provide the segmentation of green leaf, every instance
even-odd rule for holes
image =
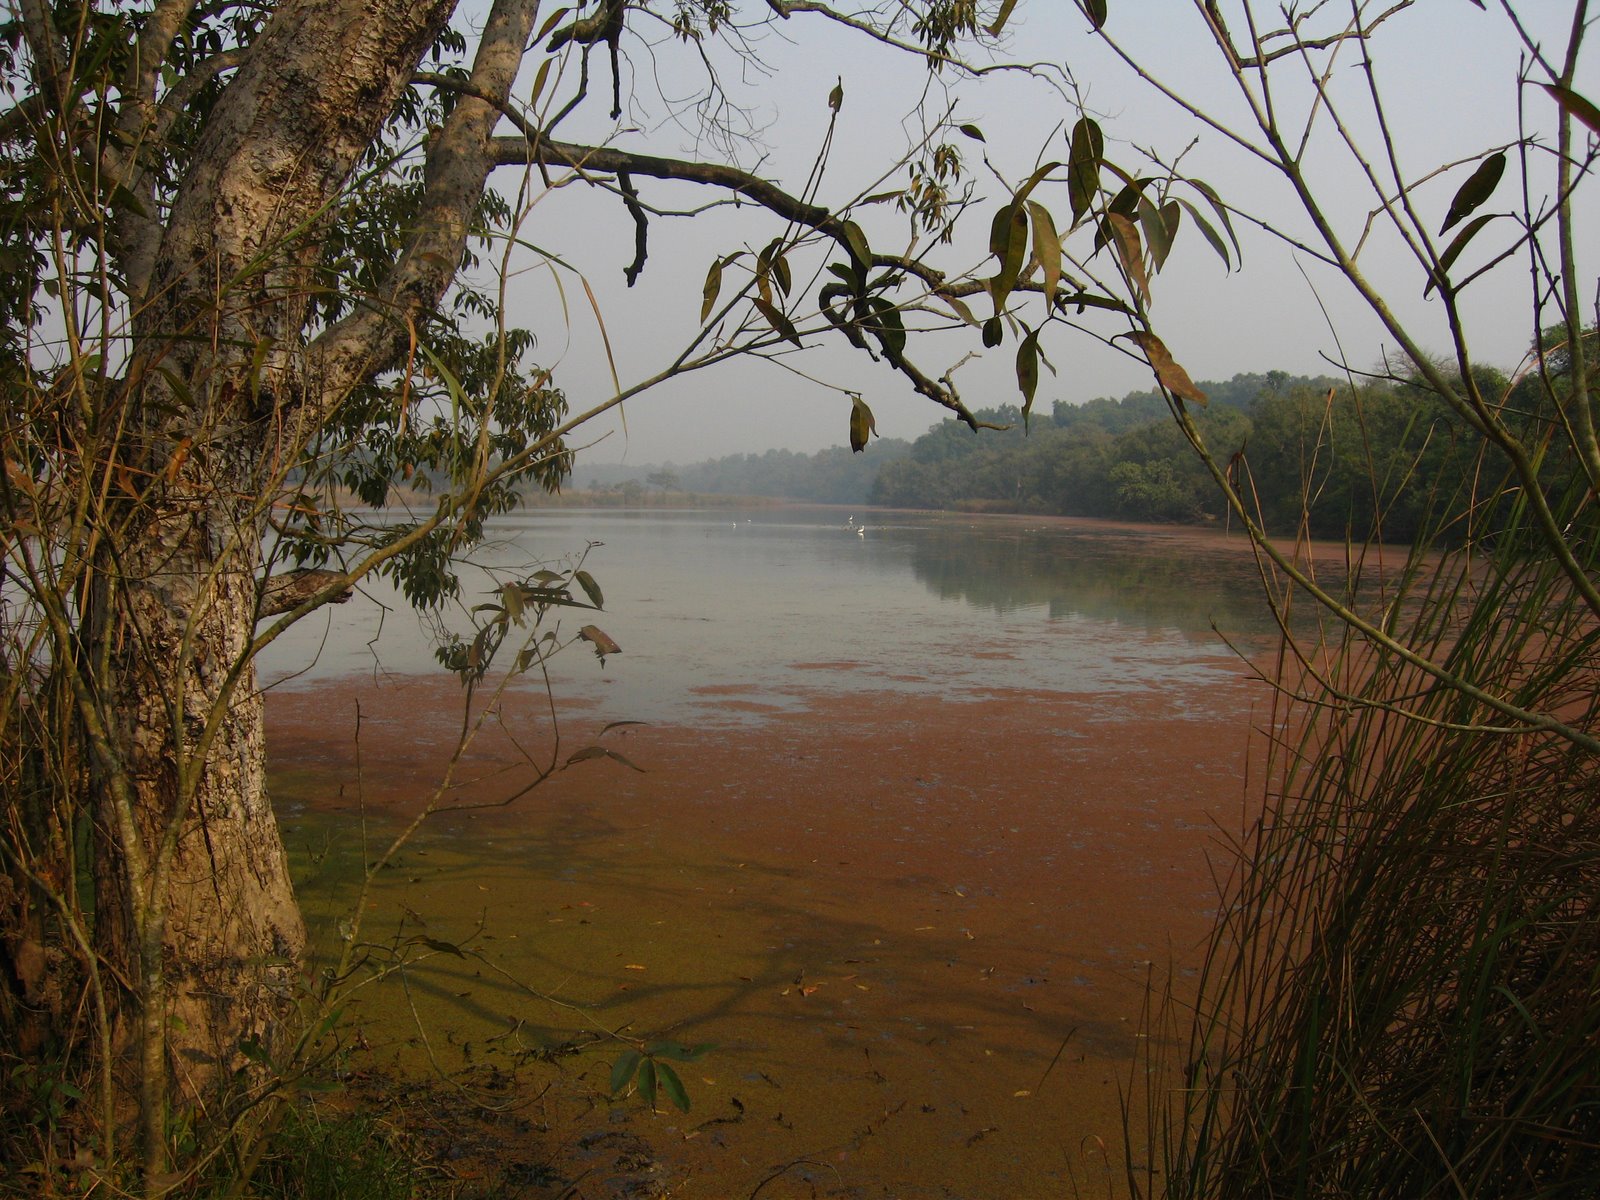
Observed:
[[[1001,318],[997,315],[990,318],[984,322],[981,330],[982,344],[987,348],[993,348],[999,346],[1003,340],[1003,324]]]
[[[1600,109],[1583,96],[1559,84],[1543,84],[1543,88],[1556,102],[1560,108],[1589,128],[1592,133],[1600,137]]]
[[[944,302],[962,321],[968,325],[976,327],[980,324],[971,310],[964,301],[954,295],[941,295],[937,297]]]
[[[536,108],[540,97],[547,82],[551,67],[556,60],[552,58],[546,58],[541,64],[535,76],[527,104],[530,109]]]
[[[1033,235],[1033,252],[1041,267],[1047,307],[1053,312],[1061,275],[1061,251],[1060,238],[1050,213],[1039,202],[1028,200],[1027,206],[1030,216]]]
[[[1103,135],[1096,122],[1086,116],[1078,121],[1071,134],[1068,183],[1069,200],[1075,225],[1090,208],[1097,193],[1104,148]]]
[[[787,316],[766,300],[756,297],[751,301],[774,331],[787,341],[798,347],[803,346],[797,330]]]
[[[690,1101],[686,1090],[676,1071],[665,1063],[656,1063],[655,1067],[662,1089],[676,1108],[685,1113],[690,1112]]]
[[[1235,261],[1242,264],[1242,251],[1232,225],[1228,210],[1216,192],[1207,184],[1199,180],[1188,180],[1189,184],[1204,196],[1216,214],[1228,236],[1233,249]]]
[[[1023,411],[1025,418],[1031,410],[1039,380],[1039,362],[1038,331],[1034,330],[1029,332],[1022,340],[1019,346],[1016,359],[1016,372],[1019,388],[1024,398]]]
[[[598,584],[586,570],[580,569],[574,572],[573,578],[588,597],[596,609],[602,609],[604,605],[602,592]]]
[[[770,297],[764,282],[770,277],[777,283],[779,290],[787,293],[788,289],[786,282],[777,278],[776,261],[782,257],[783,239],[779,237],[774,239],[757,255],[757,277],[763,283],[762,294],[764,298]]]
[[[1062,165],[1056,161],[1052,161],[1038,167],[1015,193],[1012,200],[1012,205],[1020,208],[1040,182]]]
[[[1093,28],[1097,31],[1103,27],[1107,19],[1107,0],[1081,0],[1083,9]]]
[[[869,437],[876,434],[875,418],[869,407],[859,395],[852,395],[852,408],[849,423],[849,436],[852,452],[861,453],[868,443]]]
[[[712,264],[707,274],[703,288],[703,303],[701,317],[702,325],[707,320],[715,304],[719,294],[722,282],[723,260],[719,257]]]
[[[1200,229],[1207,242],[1223,261],[1225,268],[1231,270],[1231,261],[1227,246],[1215,228],[1189,201],[1181,199],[1177,201],[1184,207]]]
[[[252,1036],[241,1039],[238,1045],[239,1052],[248,1060],[258,1065],[270,1067],[272,1063],[268,1054],[261,1042]]]
[[[848,220],[841,222],[841,231],[848,250],[857,269],[863,274],[870,269],[872,262],[870,248],[864,233],[855,222]]]
[[[841,77],[831,90],[828,97],[828,106],[835,114],[841,110],[844,94]]]
[[[1153,267],[1159,272],[1171,250],[1173,232],[1168,230],[1162,210],[1147,197],[1141,196],[1138,208],[1139,223],[1144,235],[1145,243],[1149,250]]]
[[[1471,239],[1487,224],[1501,215],[1492,213],[1478,216],[1468,223],[1455,237],[1440,258],[1437,274],[1431,275],[1423,294],[1426,298],[1445,275]]]
[[[882,296],[872,296],[867,302],[873,313],[873,318],[869,325],[880,338],[886,351],[896,359],[903,354],[908,336],[897,307],[893,302]]]
[[[610,1092],[614,1094],[622,1090],[632,1079],[643,1057],[638,1049],[629,1049],[620,1056],[613,1065],[610,1078]]]
[[[986,142],[986,139],[980,128],[974,124],[968,123],[964,123],[958,126],[958,130],[966,136],[982,143]]]
[[[463,959],[467,956],[459,947],[451,943],[424,935],[417,935],[411,939],[413,944],[420,944],[439,953],[445,953]]]
[[[640,1064],[638,1075],[638,1083],[639,1093],[649,1107],[653,1110],[655,1107],[658,1077],[656,1063],[652,1060],[646,1057]]]
[[[1455,194],[1440,230],[1441,235],[1470,214],[1488,200],[1503,175],[1507,160],[1505,152],[1498,152],[1484,159]]]
[[[989,283],[997,316],[1002,312],[1011,292],[1015,287],[1027,258],[1029,246],[1029,222],[1024,205],[1013,202],[1002,208],[996,217],[992,230],[991,242],[996,241],[996,235],[1004,238],[1002,251],[998,252],[1001,262],[1000,269]]]
[[[547,18],[536,35],[534,40],[542,42],[571,11],[571,6],[561,6]]]
[[[1017,0],[1003,0],[995,19],[987,29],[988,34],[992,37],[998,37],[1003,30],[1016,5]]]
[[[858,293],[863,290],[863,275],[851,264],[834,262],[829,264],[827,268],[829,272],[840,278],[853,293]]]

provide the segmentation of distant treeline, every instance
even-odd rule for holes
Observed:
[[[866,505],[879,470],[911,453],[911,444],[901,439],[874,439],[868,452],[859,455],[842,446],[810,454],[779,450],[729,456],[686,466],[637,467],[577,464],[570,487],[625,494],[631,491],[641,499],[654,492],[759,496],[823,504]]]
[[[1035,412],[1027,423],[1014,406],[980,411],[981,420],[1010,428],[975,433],[956,419],[942,421],[913,443],[876,439],[863,455],[839,448],[812,455],[784,451],[739,455],[679,468],[611,468],[628,474],[606,480],[579,465],[579,486],[771,496],[825,503],[1104,517],[1150,522],[1198,522],[1219,519],[1225,510],[1215,483],[1179,431],[1158,392],[1137,392],[1081,404],[1057,403],[1049,414]],[[1275,533],[1292,533],[1303,523],[1314,537],[1412,541],[1428,515],[1466,521],[1474,482],[1476,437],[1464,437],[1462,419],[1423,385],[1403,379],[1351,383],[1274,372],[1200,383],[1210,403],[1189,408],[1208,446]],[[1486,368],[1476,381],[1484,393],[1502,402],[1508,423],[1538,421],[1537,390]]]

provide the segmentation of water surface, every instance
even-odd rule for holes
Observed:
[[[463,577],[462,602],[440,615],[444,625],[471,635],[465,609],[493,598],[494,582],[587,556],[584,564],[605,591],[604,614],[559,613],[564,638],[592,620],[624,648],[601,668],[582,645],[565,654],[555,673],[558,694],[580,694],[614,719],[676,720],[697,711],[727,719],[739,714],[738,699],[781,707],[795,688],[945,690],[953,699],[1000,687],[1090,693],[1143,690],[1167,681],[1202,682],[1231,662],[1216,630],[1252,644],[1269,632],[1255,568],[1241,538],[1231,547],[1210,534],[1073,521],[793,508],[742,511],[533,511],[498,519]],[[393,586],[381,580],[365,585],[355,600],[305,621],[263,656],[263,678],[297,687],[356,672],[409,674],[433,671],[436,628],[415,616]]]

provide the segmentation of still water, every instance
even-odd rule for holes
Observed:
[[[581,642],[556,660],[556,693],[578,688],[609,719],[736,718],[740,701],[782,708],[797,689],[924,691],[936,688],[957,700],[1001,687],[1088,694],[1150,689],[1165,681],[1199,682],[1236,664],[1217,631],[1254,649],[1270,631],[1254,566],[1243,539],[1183,530],[1133,528],[1096,522],[768,507],[746,511],[532,511],[498,519],[463,577],[461,603],[441,616],[444,625],[470,637],[469,607],[493,598],[494,580],[523,577],[545,564],[560,567],[581,557],[605,593],[604,613],[558,613],[563,639],[592,620],[624,648],[601,667]],[[434,627],[416,617],[394,587],[382,579],[365,585],[356,599],[303,622],[262,657],[262,679],[285,689],[359,673],[405,675],[436,671]]]

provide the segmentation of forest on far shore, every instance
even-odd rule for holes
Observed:
[[[878,438],[859,456],[840,446],[811,455],[781,450],[731,456],[681,467],[579,467],[574,485],[643,499],[668,493],[764,496],[820,503],[1113,518],[1149,522],[1198,523],[1223,517],[1220,491],[1176,426],[1159,392],[1143,391],[1076,404],[1057,401],[1048,414],[1036,411],[1026,419],[1014,405],[978,411],[980,420],[1007,428],[975,432],[955,419],[942,420],[914,442]],[[1271,532],[1290,533],[1302,524],[1316,537],[1412,541],[1431,513],[1467,515],[1479,441],[1430,390],[1409,379],[1368,380],[1353,388],[1349,382],[1273,371],[1200,383],[1210,402],[1189,407],[1206,442],[1237,477]],[[1535,386],[1487,369],[1477,381],[1484,394],[1502,399],[1509,423],[1523,427],[1538,419]]]

